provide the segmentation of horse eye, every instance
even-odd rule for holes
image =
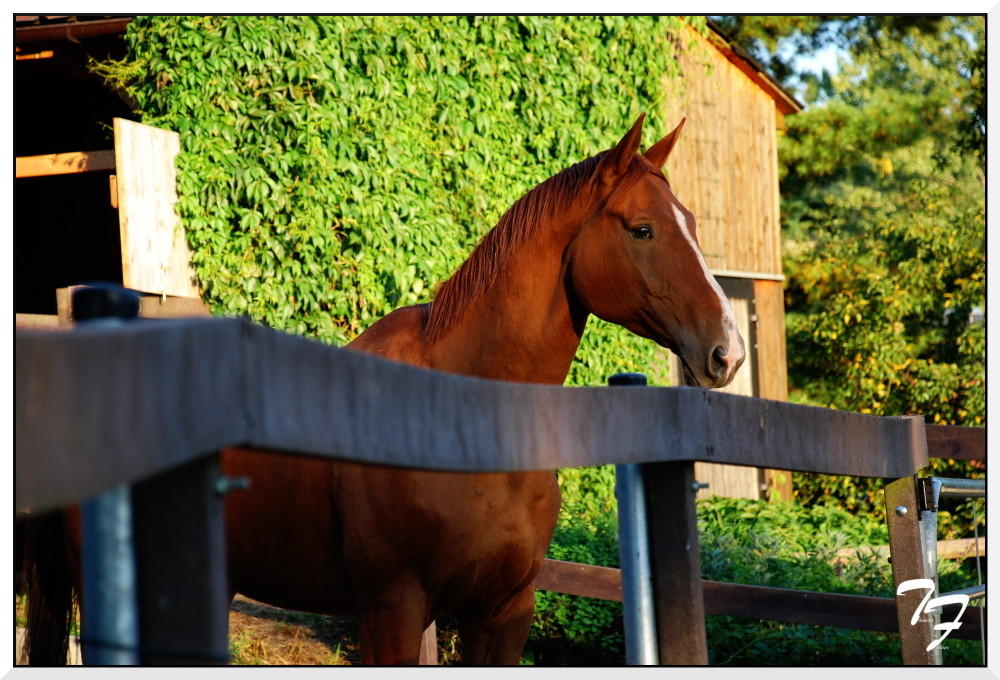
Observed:
[[[632,237],[639,240],[644,240],[652,238],[652,228],[648,225],[638,225],[630,230]]]

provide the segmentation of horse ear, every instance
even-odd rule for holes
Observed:
[[[686,120],[685,116],[675,129],[666,136],[644,152],[644,156],[659,168],[663,167],[668,157],[678,138]]]
[[[605,153],[601,160],[597,170],[597,175],[603,184],[615,184],[627,169],[634,155],[638,152],[645,113],[642,113],[632,127],[614,148]]]

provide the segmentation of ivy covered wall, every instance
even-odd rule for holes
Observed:
[[[178,207],[206,300],[216,314],[239,314],[279,329],[343,345],[394,307],[430,300],[434,289],[467,257],[477,241],[519,196],[560,169],[612,146],[643,111],[647,112],[646,146],[677,121],[662,121],[665,76],[676,73],[677,39],[684,20],[705,31],[704,19],[665,17],[210,17],[139,17],[128,25],[126,60],[96,67],[133,97],[144,123],[180,132],[183,146],[178,161]],[[636,369],[665,377],[666,367],[652,344],[594,319],[568,379],[569,384],[602,384],[609,373]]]

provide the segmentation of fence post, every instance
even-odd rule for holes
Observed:
[[[228,632],[229,596],[224,529],[224,494],[243,486],[242,480],[228,480],[220,476],[218,455],[214,453],[166,471],[132,486],[138,588],[141,664],[153,666],[185,666],[224,665],[228,663]]]
[[[84,662],[89,665],[138,665],[138,621],[132,513],[129,485],[120,485],[81,504],[82,556],[82,591],[81,595],[82,653]],[[75,290],[72,297],[73,320],[79,324],[118,324],[138,317],[139,299],[137,292],[114,286],[95,286]]]
[[[934,521],[936,527],[936,513],[922,512],[918,501],[919,480],[915,475],[893,481],[885,487],[885,500],[892,569],[895,593],[902,659],[904,665],[941,665],[941,648],[927,649],[935,638],[934,627],[937,617],[922,610],[925,598],[933,597],[937,590],[935,574],[927,563],[927,554],[924,544],[926,535],[937,537],[923,528],[927,522]],[[918,581],[934,584],[930,596],[926,587],[907,589],[906,582],[916,585]]]
[[[625,638],[626,665],[656,665],[659,660],[657,645],[654,596],[650,562],[643,464],[624,464],[616,466],[616,481],[615,490],[618,506],[619,539]],[[648,383],[645,375],[636,373],[625,373],[611,376],[608,381],[609,386],[644,386]]]
[[[645,476],[650,542],[660,665],[708,665],[708,656],[695,498],[698,486],[694,474],[694,463],[689,461],[655,463],[646,465]]]
[[[626,575],[626,548],[622,546],[622,587],[627,613],[630,609],[628,587],[645,594],[651,585],[652,605],[630,605],[640,608],[632,614],[637,638],[643,641],[642,663],[658,663],[662,665],[707,665],[708,659],[695,501],[696,487],[693,461],[638,464],[640,489],[645,500],[623,510],[619,495],[619,517],[630,517],[634,511],[642,514],[644,527],[634,518],[630,519],[636,526],[636,531],[645,532],[645,540],[636,541],[645,548],[629,550],[637,563],[631,568],[637,576]],[[609,380],[609,384],[645,384],[645,377],[640,374],[621,374]],[[626,643],[630,643],[628,622],[630,614],[626,613]],[[657,661],[647,661],[651,649]],[[643,553],[649,566],[640,566]],[[646,569],[648,576],[639,578],[642,569]],[[655,642],[649,642],[649,635],[655,635]]]

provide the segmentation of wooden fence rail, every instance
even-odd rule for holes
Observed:
[[[291,336],[235,319],[140,321],[118,326],[81,327],[69,332],[17,331],[15,339],[15,493],[18,507],[40,510],[77,502],[118,485],[132,483],[225,447],[239,445],[380,464],[453,471],[528,471],[613,463],[703,461],[865,477],[897,478],[912,475],[928,464],[922,417],[878,417],[715,392],[700,388],[578,388],[498,382],[425,370]]]
[[[788,589],[702,580],[705,614],[728,616],[748,619],[894,633],[898,632],[896,599]],[[610,601],[622,601],[621,578],[619,569],[546,559],[535,582],[538,589]],[[961,627],[951,635],[957,639],[980,640],[982,632],[981,622],[976,616],[967,616]],[[943,618],[954,621],[959,604],[944,606]]]

